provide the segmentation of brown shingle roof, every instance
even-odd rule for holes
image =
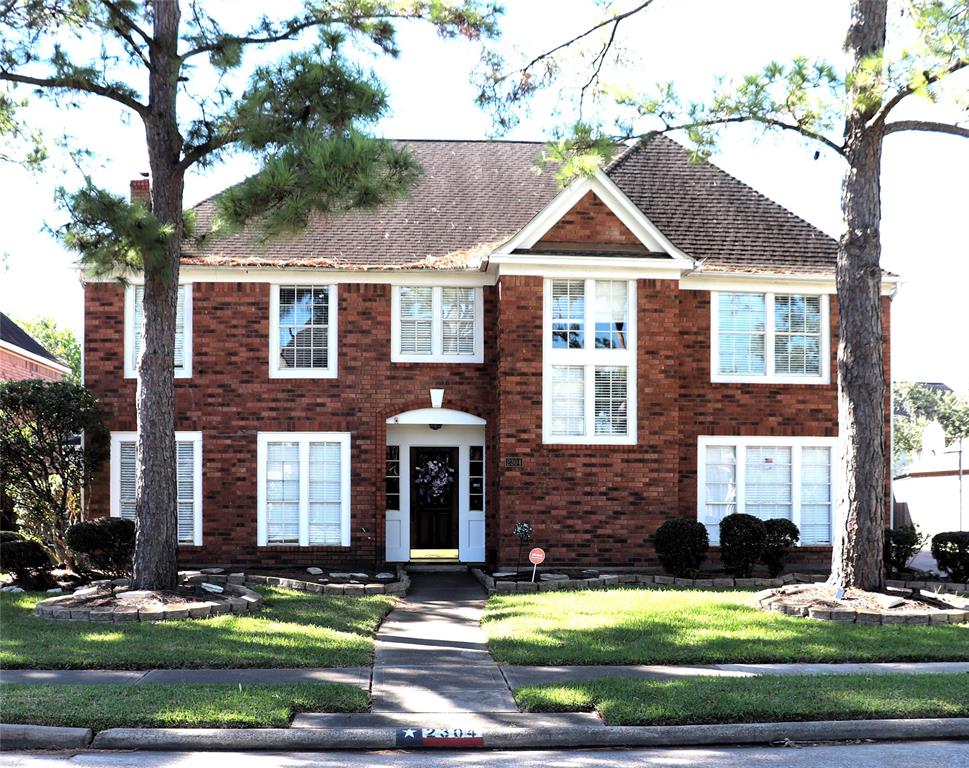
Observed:
[[[554,173],[535,170],[544,145],[539,142],[443,141],[403,141],[424,171],[408,197],[374,211],[355,211],[332,219],[317,214],[302,233],[265,240],[253,225],[233,235],[204,235],[199,243],[186,243],[182,263],[219,266],[297,266],[342,269],[476,269],[493,249],[511,237],[548,204],[559,191]],[[702,271],[830,275],[835,267],[837,243],[823,232],[711,163],[690,163],[688,151],[669,138],[660,136],[622,152],[605,172],[677,247],[700,262]],[[196,206],[197,232],[208,233],[216,205],[209,199]]]
[[[408,197],[374,211],[356,211],[337,217],[314,216],[303,233],[264,241],[257,229],[251,227],[238,234],[204,238],[200,246],[186,244],[182,263],[224,265],[318,266],[326,268],[475,269],[493,248],[510,238],[559,192],[553,173],[537,173],[536,166],[545,144],[537,142],[433,141],[403,141],[424,171]],[[210,199],[196,206],[198,232],[209,231],[216,205]]]
[[[711,163],[691,163],[688,150],[662,135],[653,137],[645,146],[637,146],[620,155],[607,170],[607,174],[658,229],[683,251],[700,262],[702,271],[832,274],[836,264],[837,242],[820,230]]]

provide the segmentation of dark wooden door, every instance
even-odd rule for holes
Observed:
[[[458,547],[458,447],[413,447],[411,451],[410,461],[411,505],[411,548],[416,549],[453,549]]]

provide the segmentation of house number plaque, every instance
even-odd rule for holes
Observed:
[[[505,468],[519,468],[523,467],[523,458],[516,456],[512,456],[504,458],[504,464]]]

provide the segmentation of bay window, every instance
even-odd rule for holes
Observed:
[[[602,444],[632,444],[636,441],[635,353],[635,281],[567,278],[546,279],[544,303],[543,434],[545,443]]]
[[[712,380],[716,382],[830,383],[829,303],[827,295],[813,295],[740,292],[712,292],[711,297],[711,360]]]
[[[719,523],[726,515],[742,512],[763,519],[782,518],[790,520],[800,528],[802,545],[831,544],[834,503],[833,454],[836,438],[719,437],[700,437],[698,454],[698,519],[706,525],[712,545],[719,543]]]

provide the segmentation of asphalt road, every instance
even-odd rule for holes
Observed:
[[[910,768],[914,765],[927,765],[936,768],[969,768],[969,742],[909,742],[901,743],[762,748],[649,749],[597,751],[580,750],[413,752],[262,753],[92,752],[70,755],[0,752],[0,768],[51,768],[58,765],[73,768],[236,768],[361,768],[373,766],[397,768],[612,768],[639,766],[654,768],[745,768],[752,765],[782,768]]]

